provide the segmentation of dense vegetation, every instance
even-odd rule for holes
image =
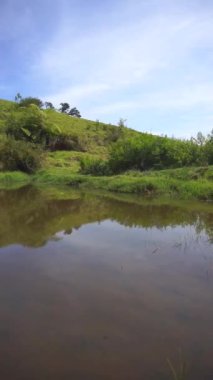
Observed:
[[[76,107],[70,108],[69,103],[61,103],[61,107],[57,111],[50,102],[43,103],[40,99],[31,97],[23,98],[17,93],[16,102],[0,101],[0,179],[8,176],[8,171],[18,171],[33,174],[38,181],[50,182],[79,185],[85,184],[99,188],[106,188],[113,191],[136,192],[147,194],[162,193],[191,194],[195,197],[206,199],[213,199],[212,180],[213,150],[213,131],[206,137],[199,133],[195,139],[183,140],[137,132],[126,127],[124,121],[120,120],[117,126],[104,124],[97,121],[93,122],[82,118]],[[178,168],[186,168],[188,167],[195,168],[184,170],[193,173],[192,177],[177,178]],[[18,175],[14,172],[14,179]]]
[[[146,134],[146,135],[134,137],[126,139],[121,139],[111,146],[109,152],[109,158],[107,162],[101,161],[100,160],[82,159],[81,164],[82,172],[99,175],[120,173],[130,169],[142,171],[154,169],[159,170],[159,169],[174,168],[190,166],[204,166],[213,164],[213,131],[207,138],[204,138],[203,144],[200,144],[199,140],[194,139],[188,140],[180,140]]]

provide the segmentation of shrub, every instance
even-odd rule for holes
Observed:
[[[83,152],[87,150],[86,149],[85,142],[77,135],[68,135],[61,133],[59,134],[53,134],[50,136],[48,136],[48,139],[47,148],[53,151],[57,150],[72,151],[79,151]]]
[[[205,155],[207,159],[209,165],[213,165],[213,136],[206,144],[204,150],[205,148]]]
[[[105,141],[107,143],[111,143],[116,142],[124,136],[124,128],[126,128],[122,125],[116,126],[112,125],[108,125],[107,128],[103,128],[106,130],[106,134]]]
[[[35,104],[38,108],[42,108],[43,106],[43,102],[39,98],[33,97],[27,97],[25,98],[21,98],[18,103],[18,106],[21,107],[28,107],[33,104],[34,106]]]
[[[91,174],[96,176],[100,176],[109,175],[110,173],[108,162],[103,160],[86,157],[84,157],[80,159],[80,170],[82,174]]]
[[[5,131],[7,135],[12,137],[17,140],[22,140],[33,143],[46,144],[46,140],[48,133],[48,126],[47,122],[46,117],[43,111],[39,109],[36,105],[33,104],[26,108],[19,108],[11,113],[6,121],[6,126]]]
[[[144,170],[170,168],[174,168],[193,165],[202,165],[206,164],[206,159],[203,152],[203,147],[202,147],[191,141],[186,141],[164,137],[155,136],[147,134],[142,137],[130,138],[125,140],[121,140],[113,144],[110,152],[109,165],[114,174],[123,171],[131,169]]]
[[[18,170],[31,174],[41,167],[42,159],[42,151],[32,143],[27,143],[23,141],[19,141],[12,138],[6,138],[0,141],[0,166],[1,170],[9,170],[13,171]]]

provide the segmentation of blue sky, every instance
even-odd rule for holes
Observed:
[[[52,101],[56,107],[62,102],[68,102],[80,110],[83,117],[116,124],[120,118],[127,119],[127,125],[138,130],[178,137],[190,137],[200,131],[207,134],[213,127],[213,0],[42,0],[0,0],[0,98],[13,99],[18,91],[24,96],[37,96],[45,100]]]

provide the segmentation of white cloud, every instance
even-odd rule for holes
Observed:
[[[44,100],[49,100],[58,106],[62,101],[67,101],[65,100],[70,99],[75,103],[80,100],[88,97],[91,96],[97,95],[105,91],[109,90],[109,86],[105,84],[86,84],[84,85],[74,86],[63,89],[60,92],[49,94],[45,96]]]
[[[56,33],[43,51],[39,54],[31,75],[48,84],[48,88],[41,95],[47,99],[58,104],[62,101],[67,101],[73,104],[83,106],[82,112],[96,118],[102,115],[118,114],[123,111],[127,112],[133,110],[137,111],[140,118],[140,110],[148,109],[152,112],[175,110],[180,111],[190,110],[196,107],[210,107],[213,103],[213,88],[212,57],[213,43],[212,9],[203,8],[199,10],[192,7],[182,7],[183,2],[172,1],[173,6],[169,8],[165,6],[166,1],[161,1],[164,7],[152,7],[156,2],[129,1],[124,0],[117,24],[113,21],[106,22],[107,14],[101,28],[99,19],[98,26],[89,27],[83,31],[77,29],[77,22],[73,22],[73,17],[64,15],[62,24],[57,26]],[[149,10],[144,13],[144,3],[149,4]]]
[[[114,26],[111,30],[109,24],[107,28],[100,31],[89,31],[77,38],[72,26],[72,20],[67,21],[63,20],[64,24],[51,43],[39,57],[39,62],[35,65],[34,70],[47,77],[59,87],[62,82],[62,88],[68,80],[68,88],[71,82],[78,83],[105,83],[116,88],[148,80],[157,71],[171,69],[179,64],[186,55],[189,55],[193,48],[204,44],[213,45],[211,37],[213,30],[211,15],[204,15],[201,17],[197,15],[160,14],[152,16],[147,19],[142,16],[139,8],[139,15],[136,14],[136,19],[134,23],[130,22],[121,26]]]
[[[140,99],[131,100],[114,102],[99,106],[94,107],[90,112],[97,115],[105,115],[128,110],[145,109],[153,109],[172,110],[189,109],[195,107],[204,105],[212,108],[213,102],[213,83],[211,84],[200,84],[189,86],[184,86],[177,88],[173,89],[173,91],[161,91],[149,94],[142,95]]]

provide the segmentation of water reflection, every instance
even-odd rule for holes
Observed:
[[[150,201],[137,203],[125,201],[121,198],[116,199],[111,196],[73,192],[63,193],[47,191],[31,187],[27,187],[14,191],[0,191],[0,223],[1,227],[0,232],[0,246],[3,246],[16,243],[34,247],[42,246],[59,231],[63,231],[67,234],[71,234],[73,229],[89,223],[98,222],[108,219],[128,227],[138,227],[149,228],[156,227],[160,229],[169,227],[193,225],[196,230],[197,234],[205,231],[211,241],[213,238],[213,205],[198,203],[170,202],[154,203]]]
[[[15,191],[1,191],[0,196],[1,218],[0,243],[0,378],[10,380],[69,380],[167,380],[171,378],[167,364],[168,356],[175,366],[180,347],[188,365],[188,380],[212,380],[213,366],[212,360],[213,346],[212,322],[213,318],[213,269],[212,230],[213,212],[211,204],[195,203],[146,201],[136,198],[51,190],[44,190],[29,187]]]

